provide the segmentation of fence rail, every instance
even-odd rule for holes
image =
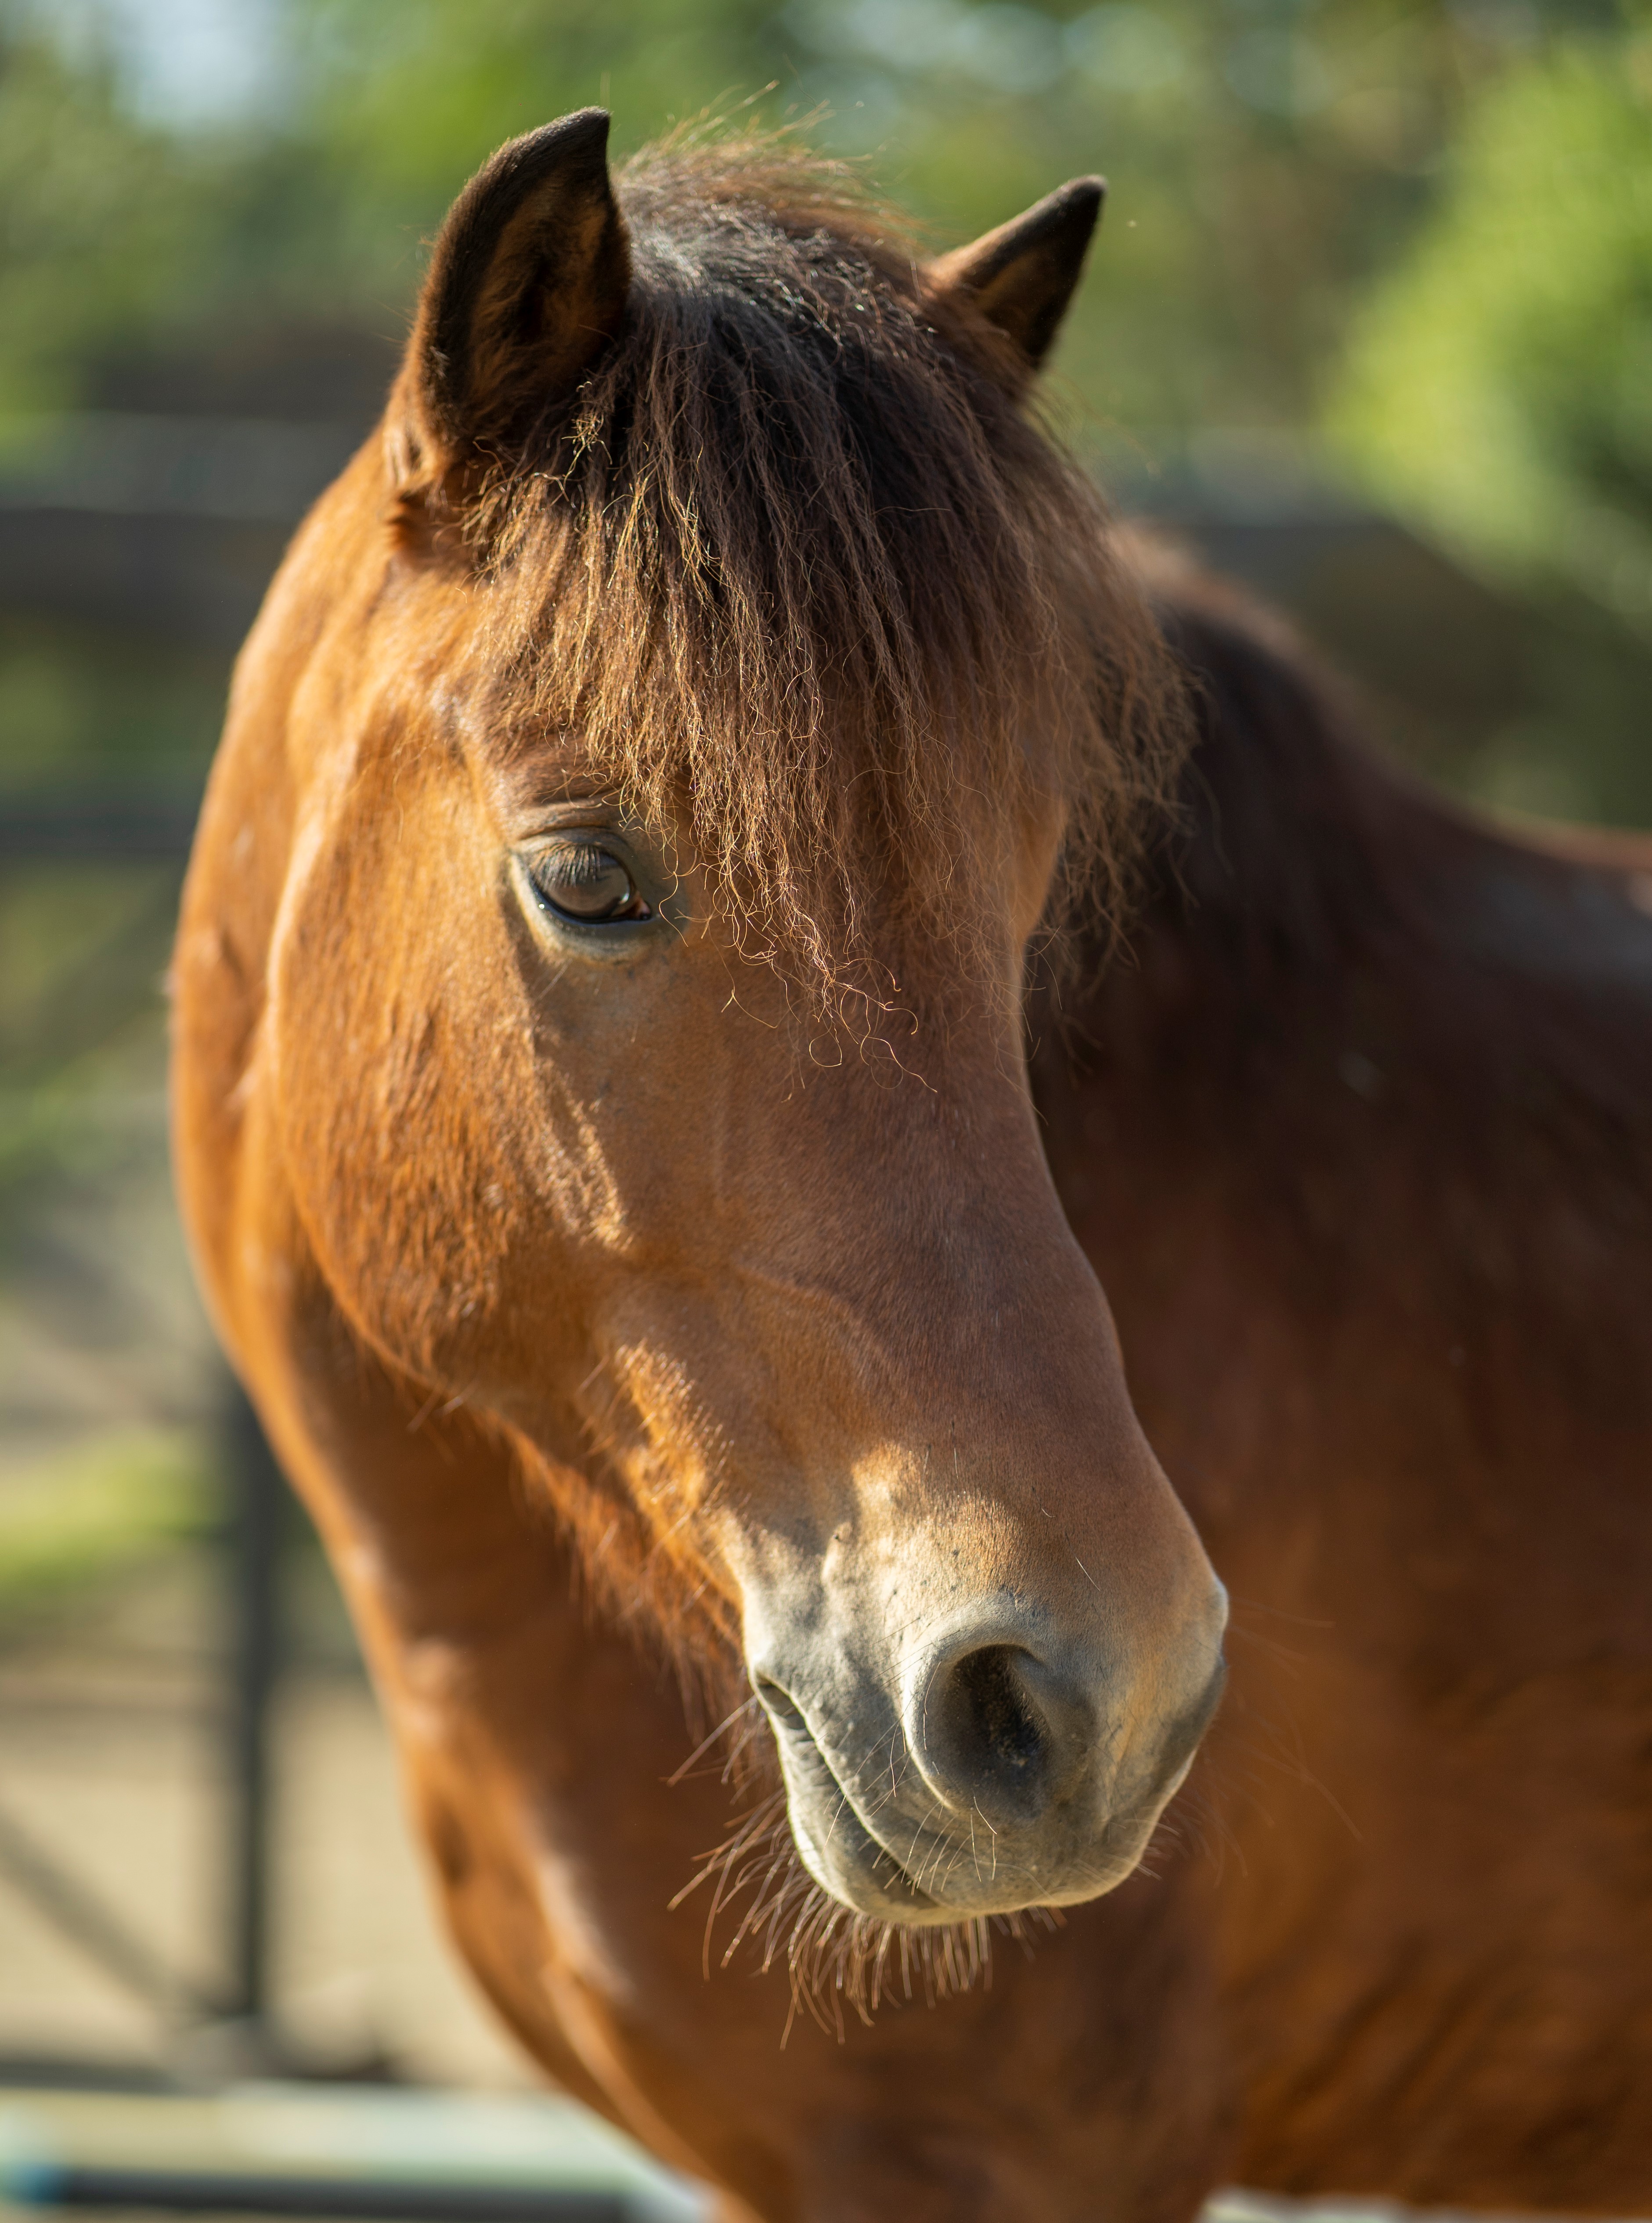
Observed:
[[[188,855],[200,802],[200,790],[115,792],[89,785],[0,797],[0,864],[184,861]]]

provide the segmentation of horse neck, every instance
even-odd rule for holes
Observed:
[[[1503,1628],[1510,1659],[1580,1626],[1631,1647],[1645,1628],[1644,1445],[1652,1414],[1652,917],[1641,909],[1652,845],[1613,868],[1472,823],[1365,754],[1298,660],[1247,622],[1192,606],[1179,614],[1181,644],[1203,683],[1204,737],[1190,764],[1181,841],[1123,960],[1098,973],[1064,1033],[1034,1011],[1036,1091],[1057,1192],[1113,1303],[1137,1408],[1234,1594],[1359,1621],[1360,1582],[1384,1613],[1409,1589],[1376,1578],[1397,1537],[1434,1540],[1440,1566],[1482,1570],[1466,1637]],[[1530,1625],[1515,1635],[1498,1619],[1498,1585]],[[1340,1591],[1316,1587],[1331,1560],[1359,1574]],[[1346,1524],[1328,1560],[1319,1540],[1329,1521]]]
[[[1608,865],[1581,853],[1585,844],[1514,840],[1434,796],[1365,746],[1347,703],[1271,621],[1193,581],[1165,612],[1169,628],[1197,683],[1201,734],[1185,780],[1183,825],[1170,842],[1136,941],[1138,963],[1103,978],[1081,1021],[1083,1032],[1181,1088],[1192,1065],[1221,1096],[1224,1121],[1354,1098],[1381,1112],[1390,1140],[1417,1126],[1436,1162],[1466,1157],[1480,1175],[1485,1125],[1504,1120],[1510,1094],[1543,1076],[1530,1142],[1564,1099],[1569,1118],[1617,1131],[1645,1157],[1652,1014],[1652,919],[1637,899],[1652,850]],[[1560,1177],[1578,1172],[1573,1149]]]
[[[1644,1410],[1652,1369],[1652,918],[1636,902],[1652,852],[1617,869],[1501,834],[1433,798],[1360,746],[1342,709],[1289,646],[1242,612],[1190,595],[1168,614],[1201,691],[1202,738],[1189,765],[1183,823],[1125,960],[1098,972],[1064,1030],[1035,1018],[1035,1084],[1056,1187],[1118,1309],[1134,1382],[1146,1377],[1149,1324],[1167,1370],[1181,1380],[1189,1305],[1211,1315],[1218,1343],[1240,1318],[1271,1318],[1304,1351],[1348,1327],[1449,1401],[1479,1367],[1488,1407],[1567,1433],[1585,1388],[1603,1409]]]

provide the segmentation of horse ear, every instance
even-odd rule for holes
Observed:
[[[469,183],[451,208],[438,239],[392,406],[390,434],[392,469],[404,494],[444,482],[481,444],[506,440],[525,419],[573,391],[622,320],[631,275],[629,240],[610,185],[606,156],[610,117],[600,109],[584,109],[501,147]]]
[[[941,303],[968,304],[1007,335],[1031,368],[1038,367],[1050,346],[1078,282],[1107,191],[1105,179],[1094,176],[1071,180],[1012,220],[928,264],[926,276],[931,297]]]

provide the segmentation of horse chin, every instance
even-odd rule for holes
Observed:
[[[792,1798],[788,1801],[788,1817],[798,1856],[811,1877],[829,1897],[855,1914],[908,1927],[934,1926],[956,1919],[955,1912],[918,1887],[891,1853],[867,1831],[845,1801],[821,1830]]]

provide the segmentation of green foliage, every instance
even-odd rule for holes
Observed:
[[[91,627],[0,612],[0,805],[12,794],[60,779],[69,764],[90,776],[175,782],[181,790],[199,778],[217,740],[224,708],[224,674],[218,657],[164,640],[136,639]],[[0,889],[0,923],[5,918],[5,895]],[[0,988],[0,1014],[9,999]]]
[[[0,1496],[0,1634],[11,1633],[91,1582],[120,1574],[164,1549],[209,1534],[215,1517],[211,1470],[201,1443],[186,1431],[129,1427],[105,1432],[8,1479]]]
[[[163,328],[178,312],[180,279],[198,256],[215,219],[192,188],[188,152],[123,113],[111,68],[103,60],[73,68],[41,34],[26,37],[0,17],[0,412],[49,407],[78,399],[87,371],[102,350]]]
[[[1413,224],[1466,86],[1499,69],[1541,13],[1416,0],[1156,0],[1156,4],[966,5],[966,0],[792,0],[777,15],[766,0],[415,0],[390,14],[369,0],[296,0],[293,25],[311,141],[332,174],[352,253],[370,261],[372,239],[395,243],[377,270],[385,294],[404,299],[419,268],[413,248],[487,147],[551,115],[592,101],[611,107],[621,151],[704,109],[804,123],[829,148],[864,157],[873,179],[955,239],[998,222],[1071,174],[1105,168],[1114,189],[1094,282],[1081,299],[1062,351],[1062,373],[1088,408],[1149,430],[1205,422],[1298,423],[1311,411],[1319,368],[1339,336],[1349,295]]]
[[[1376,289],[1359,320],[1332,423],[1377,498],[1407,507],[1479,562],[1511,576],[1574,588],[1652,639],[1652,28],[1623,40],[1569,43],[1485,86],[1467,117],[1441,205],[1412,250]]]
[[[1037,7],[985,0],[284,0],[287,64],[262,115],[187,133],[136,122],[107,60],[67,61],[0,0],[0,406],[85,393],[89,360],[122,345],[181,345],[260,318],[345,313],[394,332],[413,293],[426,241],[450,198],[486,150],[509,135],[586,102],[611,106],[621,152],[703,110],[801,121],[835,150],[864,155],[875,179],[956,238],[993,224],[1074,173],[1106,168],[1114,197],[1097,268],[1064,349],[1063,372],[1088,406],[1138,427],[1303,421],[1354,294],[1416,224],[1466,89],[1496,79],[1526,41],[1591,12],[1581,0],[1123,0]]]

